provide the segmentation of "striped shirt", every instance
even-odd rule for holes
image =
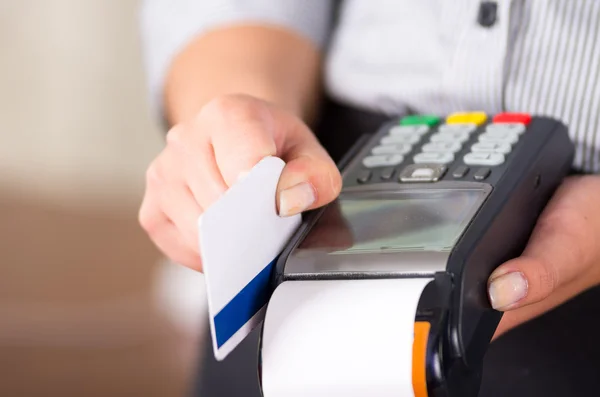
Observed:
[[[492,114],[504,111],[524,112],[555,117],[566,123],[576,147],[575,168],[585,172],[600,172],[600,15],[600,0],[497,0],[492,24],[479,23],[478,17],[483,6],[479,0],[293,0],[144,0],[141,18],[149,82],[155,105],[160,107],[159,100],[165,71],[174,55],[192,38],[210,29],[227,24],[250,21],[287,27],[315,43],[326,55],[324,69],[325,87],[329,95],[344,103],[365,109],[396,115],[411,112],[444,114],[465,110],[481,110]]]

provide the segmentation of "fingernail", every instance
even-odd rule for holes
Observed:
[[[314,190],[310,184],[305,182],[284,190],[280,192],[279,211],[280,216],[288,216],[300,213],[310,207],[315,202],[316,198]]]
[[[511,272],[492,279],[489,288],[489,295],[492,307],[495,309],[500,309],[505,308],[516,303],[522,299],[527,295],[528,285],[527,280],[521,272]]]

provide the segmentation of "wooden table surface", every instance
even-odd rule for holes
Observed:
[[[69,209],[6,192],[0,192],[0,396],[12,397],[127,396],[184,396],[196,368],[197,340],[181,333],[157,307],[153,290],[154,278],[159,256],[137,225],[135,207],[118,211],[99,208]]]

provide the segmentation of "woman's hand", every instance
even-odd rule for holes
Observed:
[[[196,270],[202,270],[198,243],[197,220],[201,213],[220,197],[227,189],[264,157],[275,155],[287,162],[277,188],[278,210],[281,216],[287,216],[324,205],[336,198],[341,188],[341,177],[335,164],[307,126],[296,116],[259,99],[242,95],[226,95],[208,102],[193,120],[177,125],[168,132],[166,146],[147,170],[146,190],[139,214],[140,223],[160,250],[172,260]]]
[[[493,272],[489,280],[489,296],[493,307],[505,313],[496,333],[496,337],[510,329],[539,315],[557,306],[587,289],[600,283],[600,176],[578,176],[567,178],[548,205],[540,218],[523,255],[502,265]]]

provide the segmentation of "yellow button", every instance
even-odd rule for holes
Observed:
[[[460,113],[454,113],[450,115],[446,118],[446,124],[459,124],[472,123],[478,126],[486,122],[487,118],[487,114],[483,112],[464,112]]]

